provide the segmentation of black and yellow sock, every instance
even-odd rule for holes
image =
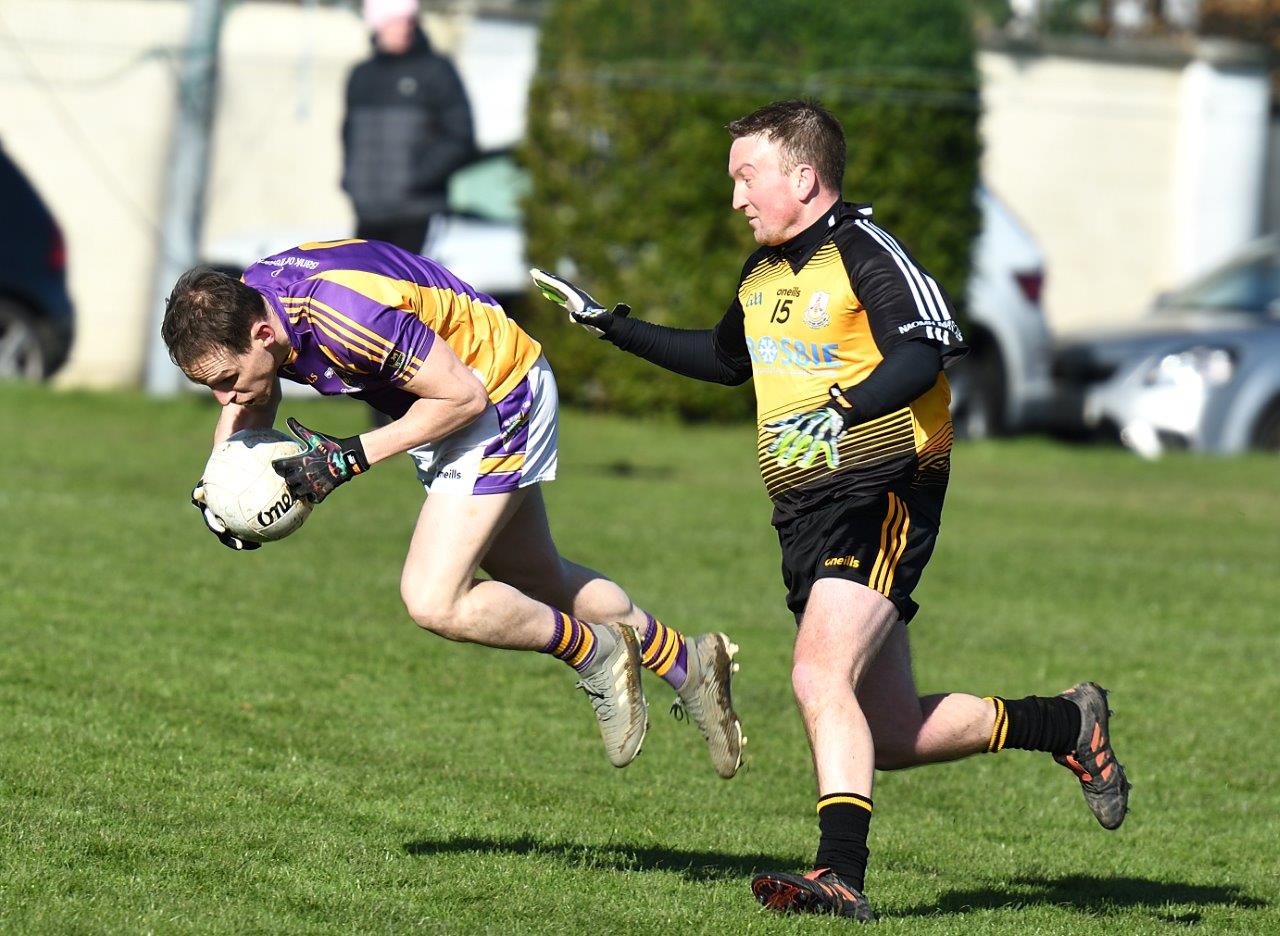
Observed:
[[[828,868],[845,879],[859,891],[863,890],[865,873],[869,852],[867,840],[872,813],[872,800],[855,793],[836,792],[821,796],[817,804],[820,832],[820,840],[815,867]]]
[[[1078,705],[1066,698],[1029,696],[1019,700],[1008,700],[998,697],[986,697],[995,707],[996,716],[993,731],[987,748],[987,752],[997,752],[1005,748],[1041,751],[1057,754],[1066,754],[1074,750],[1080,733],[1081,713]]]

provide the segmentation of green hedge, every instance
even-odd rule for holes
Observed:
[[[896,234],[959,301],[968,277],[970,245],[979,225],[973,201],[979,152],[973,39],[966,0],[865,0],[826,5],[783,0],[650,0],[638,5],[598,0],[563,0],[552,4],[544,21],[523,158],[533,177],[525,212],[530,262],[571,276],[603,302],[626,301],[646,320],[693,329],[714,325],[731,300],[742,263],[755,246],[743,218],[731,210],[725,124],[774,99],[816,97],[839,117],[850,141],[845,198],[876,203],[876,220]],[[737,418],[752,412],[750,387],[732,390],[671,376],[564,323],[560,310],[540,300],[527,303],[523,316],[546,346],[566,401],[632,413],[673,412],[689,418]]]

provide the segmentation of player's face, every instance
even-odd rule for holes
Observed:
[[[186,370],[187,374],[194,382],[207,385],[220,405],[262,406],[268,403],[272,397],[278,364],[269,335],[271,326],[260,321],[255,327],[255,333],[249,350],[239,354],[222,347],[199,359]]]
[[[732,208],[743,212],[758,244],[771,246],[781,244],[805,228],[801,218],[805,204],[798,174],[802,167],[798,167],[790,173],[782,172],[780,148],[764,134],[736,138],[731,147],[728,170],[734,182]]]

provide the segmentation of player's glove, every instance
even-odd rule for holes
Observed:
[[[191,502],[200,512],[206,526],[218,539],[225,546],[237,551],[245,551],[259,548],[261,544],[240,538],[229,532],[224,521],[213,512],[207,505],[205,497],[204,480],[200,479],[194,488],[191,495]]]
[[[305,499],[317,505],[335,488],[368,469],[369,464],[359,437],[337,438],[307,428],[291,416],[286,421],[287,426],[305,447],[304,451],[296,455],[273,460],[273,468],[285,481],[291,495],[297,499]]]
[[[614,306],[612,310],[607,310],[587,293],[565,280],[534,267],[529,271],[532,278],[547,299],[562,306],[567,310],[572,321],[586,329],[597,337],[603,337],[609,321],[614,317],[626,317],[631,311],[628,305],[620,303]]]
[[[840,463],[838,440],[854,421],[853,412],[838,386],[833,385],[829,390],[832,400],[817,409],[791,415],[764,425],[763,430],[777,437],[768,450],[769,454],[776,455],[776,464],[780,467],[787,467],[793,464],[802,469],[810,467],[821,453],[829,469],[836,470]]]

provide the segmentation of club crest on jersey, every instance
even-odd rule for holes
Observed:
[[[811,329],[820,329],[829,324],[830,318],[827,307],[831,296],[825,291],[815,291],[812,295],[804,315],[804,321]]]
[[[384,367],[398,373],[403,370],[406,361],[404,353],[397,349],[392,349],[386,356],[383,363]]]
[[[762,290],[757,290],[750,295],[744,304],[744,308],[751,308],[757,306],[763,305],[764,299]]]

